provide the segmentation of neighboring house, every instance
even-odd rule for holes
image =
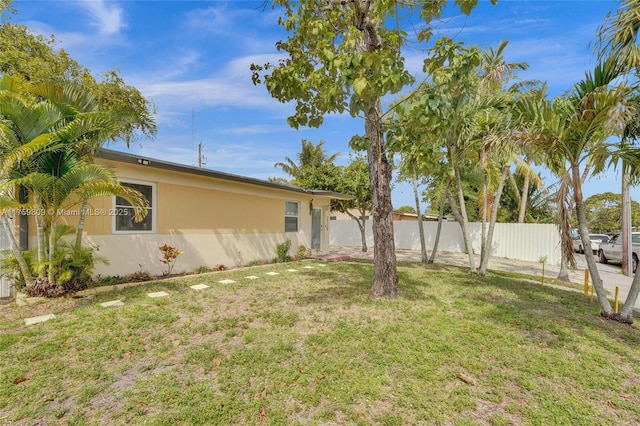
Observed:
[[[138,271],[161,274],[167,266],[160,262],[161,254],[159,247],[165,244],[176,247],[184,253],[177,258],[174,272],[192,271],[201,266],[212,268],[222,264],[227,268],[245,265],[253,261],[270,260],[276,258],[276,245],[290,239],[292,243],[290,254],[294,256],[301,245],[312,249],[314,253],[326,254],[329,250],[329,216],[331,199],[351,199],[347,195],[326,191],[308,190],[272,182],[168,162],[110,150],[102,150],[95,161],[114,170],[120,181],[141,191],[150,202],[149,214],[141,223],[132,222],[131,208],[124,200],[114,197],[104,197],[91,200],[84,231],[84,245],[99,246],[98,256],[109,259],[110,265],[98,265],[96,272],[103,275],[123,275]],[[70,225],[77,226],[77,212],[70,211],[65,218]],[[29,247],[35,247],[35,230],[29,229]]]

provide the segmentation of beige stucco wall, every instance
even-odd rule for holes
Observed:
[[[113,169],[121,180],[156,184],[156,194],[155,218],[157,225],[154,233],[113,234],[113,219],[109,214],[86,217],[84,243],[99,246],[99,255],[108,259],[111,264],[98,266],[96,273],[104,275],[122,275],[141,270],[154,274],[160,274],[167,267],[160,262],[160,245],[169,244],[183,251],[176,264],[175,272],[191,271],[201,266],[214,267],[221,264],[227,267],[236,267],[257,260],[273,259],[276,255],[276,245],[288,239],[292,241],[291,255],[295,255],[300,245],[311,247],[311,224],[310,203],[322,209],[322,232],[320,253],[326,253],[329,249],[328,218],[330,198],[241,183],[101,159],[96,161]],[[284,232],[284,209],[286,200],[299,202],[299,215],[298,232]],[[112,196],[91,200],[91,209],[108,211],[114,207]],[[78,219],[70,215],[64,220],[75,226]]]

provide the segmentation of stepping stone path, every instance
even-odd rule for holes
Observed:
[[[257,276],[251,275],[253,276],[247,276],[244,278],[248,279],[253,280],[260,278]]]
[[[122,301],[118,300],[114,300],[112,301],[111,301],[100,303],[101,306],[105,308],[111,307],[115,307],[124,306],[124,304]]]
[[[148,297],[153,298],[157,298],[169,296],[169,294],[163,291],[158,292],[148,293],[147,292]]]
[[[232,284],[236,282],[234,280],[226,279],[224,280],[218,281],[219,283],[224,284]]]
[[[45,315],[44,315],[28,318],[25,319],[25,325],[28,326],[47,321],[56,317],[55,316],[54,314],[47,314]]]
[[[290,272],[297,272],[297,270],[295,269],[288,269],[285,271]]]
[[[303,269],[314,269],[314,267],[312,266],[304,266]]]
[[[279,273],[275,272],[267,272],[266,275],[272,276],[279,275]]]
[[[198,290],[202,290],[208,288],[209,288],[209,286],[204,284],[196,284],[198,285],[194,285],[190,286],[191,289]]]

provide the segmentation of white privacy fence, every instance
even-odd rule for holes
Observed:
[[[555,224],[527,224],[497,223],[494,232],[492,247],[492,256],[538,262],[544,256],[548,264],[559,265],[561,257],[559,232]],[[330,224],[330,244],[340,246],[361,246],[361,238],[359,229],[355,220],[332,220]],[[396,249],[405,249],[420,250],[419,230],[417,222],[405,221],[394,221],[394,234]],[[443,222],[437,251],[466,252],[460,227],[457,222]],[[437,222],[423,222],[426,246],[429,251],[433,249],[437,227]],[[470,232],[474,253],[480,253],[481,242],[481,223],[470,223]],[[366,221],[367,246],[373,248],[373,237],[371,225],[371,221]]]
[[[0,298],[6,298],[12,296],[12,283],[8,279],[4,277],[0,277]],[[0,251],[10,248],[10,243],[9,236],[4,232],[3,228],[0,228]]]

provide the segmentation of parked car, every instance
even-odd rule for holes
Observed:
[[[599,260],[602,263],[615,262],[622,263],[622,240],[619,234],[614,235],[608,243],[602,243],[598,252]],[[640,257],[640,232],[632,232],[632,270],[635,274],[638,264],[638,260]]]
[[[610,239],[608,235],[604,234],[590,234],[589,237],[593,254],[598,254],[600,246],[603,243],[609,242]],[[576,251],[580,253],[584,253],[584,249],[582,246],[582,241],[579,235],[573,238],[573,247],[574,251]]]

